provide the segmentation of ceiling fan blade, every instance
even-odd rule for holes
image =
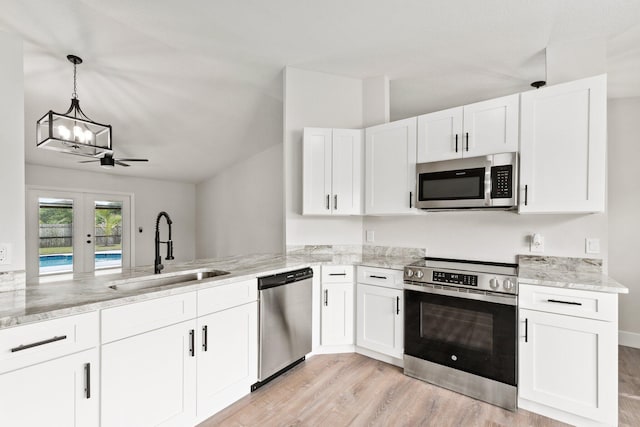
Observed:
[[[80,161],[77,163],[84,163],[99,162],[100,160],[101,159],[97,159],[93,160]]]
[[[132,162],[130,161],[139,162],[146,162],[150,161],[147,159],[129,158],[123,158],[121,159],[115,159],[118,161],[127,161]]]
[[[115,160],[115,164],[126,167],[127,167],[131,166],[118,160]]]

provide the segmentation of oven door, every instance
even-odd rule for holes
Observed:
[[[471,299],[442,294],[452,291],[425,288],[425,290],[439,293],[411,290],[405,285],[404,295],[405,303],[405,315],[404,336],[405,354],[511,385],[516,386],[516,334],[517,320],[515,298],[511,297],[513,305],[476,299]],[[469,297],[478,298],[482,296],[469,293]]]

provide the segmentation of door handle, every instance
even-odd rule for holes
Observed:
[[[551,299],[547,299],[548,302],[553,303],[558,303],[570,305],[575,305],[580,306],[583,304],[579,302],[570,301],[566,301]]]
[[[455,151],[457,154],[458,150],[458,134],[455,134]]]
[[[412,193],[410,190],[409,195],[409,206],[411,210],[412,207]]]
[[[468,153],[469,149],[469,134],[470,133],[466,132],[466,150]]]
[[[328,306],[328,290],[325,290],[324,293],[324,305],[327,306]]]
[[[528,319],[525,319],[525,343],[529,342],[528,341]]]
[[[396,298],[396,314],[398,315],[400,314],[400,310],[399,305],[400,299],[398,295]]]
[[[527,206],[528,202],[528,185],[525,185],[525,196],[524,205]]]
[[[191,357],[195,357],[195,330],[193,329],[192,328],[189,332],[189,352]]]
[[[84,366],[85,382],[85,395],[86,399],[90,399],[91,397],[91,390],[90,377],[91,379],[90,370],[90,363],[86,363]]]
[[[68,336],[65,335],[61,336],[56,336],[52,338],[32,343],[18,346],[19,347],[11,348],[10,351],[12,353],[25,350],[31,348],[63,340],[67,338],[67,337]]]
[[[330,196],[328,193],[326,196],[326,209],[329,210],[330,210]]]
[[[336,195],[334,195],[334,210],[337,210],[338,208],[337,199],[338,201],[338,196]]]
[[[203,341],[202,348],[204,352],[208,351],[208,326],[206,325],[202,327],[203,337]]]
[[[369,275],[370,278],[381,279],[387,280],[386,279],[388,278],[384,276],[373,275]]]

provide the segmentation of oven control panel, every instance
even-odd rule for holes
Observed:
[[[458,285],[471,286],[478,287],[478,276],[476,275],[464,274],[447,272],[434,270],[432,273],[432,281],[434,282],[450,284]]]

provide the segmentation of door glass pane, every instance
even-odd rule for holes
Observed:
[[[46,198],[39,198],[39,274],[44,275],[48,274],[73,272],[73,200],[66,199]]]
[[[94,207],[95,229],[94,233],[95,249],[95,269],[122,268],[122,207],[123,203],[120,201],[94,201]]]
[[[460,347],[480,351],[491,354],[494,347],[493,340],[494,333],[493,328],[493,318],[491,314],[485,312],[465,309],[457,307],[421,302],[421,337],[434,341],[450,344]]]

